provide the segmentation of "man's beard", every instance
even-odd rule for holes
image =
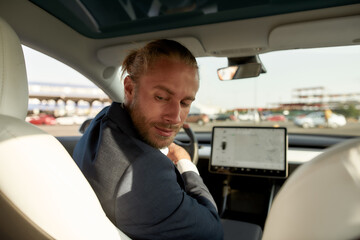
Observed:
[[[173,141],[176,134],[170,137],[162,136],[158,134],[151,134],[149,130],[151,128],[157,127],[165,129],[170,129],[177,133],[179,132],[180,126],[176,124],[169,124],[158,122],[151,122],[147,120],[145,116],[140,109],[140,106],[137,100],[135,94],[133,101],[130,105],[128,109],[134,125],[145,142],[152,146],[152,147],[160,149],[169,146]]]

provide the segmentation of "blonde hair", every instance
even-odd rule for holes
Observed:
[[[178,60],[189,66],[194,67],[198,72],[198,66],[195,58],[191,52],[185,47],[176,41],[164,39],[159,39],[161,40],[156,40],[149,43],[142,48],[134,50],[132,50],[129,54],[124,60],[122,64],[122,76],[123,78],[126,72],[131,78],[135,82],[150,69],[157,60],[161,58],[165,57]]]

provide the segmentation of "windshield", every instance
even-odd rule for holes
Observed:
[[[286,127],[289,133],[303,133],[349,135],[360,135],[360,69],[357,65],[360,61],[360,46],[349,46],[347,47],[339,47],[282,51],[263,54],[259,56],[267,71],[256,78],[249,78],[227,81],[220,81],[217,77],[216,69],[227,66],[227,58],[198,58],[200,77],[200,88],[187,120],[195,131],[211,131],[214,125],[267,126],[279,126]]]
[[[227,66],[227,58],[206,57],[197,59],[199,67],[200,79],[200,88],[186,120],[195,132],[211,132],[213,126],[277,126],[286,127],[289,133],[322,134],[360,136],[360,69],[357,65],[360,61],[360,46],[341,47],[283,51],[262,54],[259,57],[267,71],[258,77],[227,81],[219,81],[216,69]],[[29,83],[29,107],[27,121],[37,125],[55,136],[79,135],[79,125],[87,119],[92,118],[104,107],[111,103],[111,99],[87,79],[72,69],[44,55],[24,47]]]

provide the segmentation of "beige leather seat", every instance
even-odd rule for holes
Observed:
[[[360,239],[360,138],[348,140],[338,145],[333,146],[310,162],[302,166],[295,171],[285,183],[275,199],[265,224],[263,235],[263,240],[289,240],[324,239],[329,240],[334,239],[338,240],[343,239]]]
[[[27,111],[28,99],[27,80],[24,59],[21,46],[18,37],[8,24],[0,18],[0,239],[129,239],[118,230],[106,217],[94,192],[71,157],[59,142],[52,136],[24,121]]]

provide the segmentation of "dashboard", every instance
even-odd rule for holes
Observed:
[[[211,172],[209,168],[211,165],[213,139],[214,137],[212,132],[195,132],[198,142],[199,150],[198,148],[199,161],[197,165],[199,172],[217,204],[220,216],[225,219],[239,220],[257,224],[263,228],[265,220],[274,198],[287,178],[271,177],[254,177],[253,175],[237,174],[224,174]],[[326,148],[343,141],[350,137],[335,136],[313,135],[287,133],[286,159],[288,167],[287,176],[290,176],[298,167],[314,158],[326,150]],[[71,154],[80,136],[74,136],[72,137],[56,137]],[[180,131],[175,139],[184,143],[189,143],[190,140],[184,131]],[[217,147],[222,151],[222,138],[221,131],[219,136],[214,136],[219,138]],[[259,150],[260,146],[256,146],[251,149],[252,152]],[[225,149],[229,149],[231,145],[228,139]],[[278,148],[278,157],[284,155],[280,155],[280,148]],[[257,141],[254,134],[252,142]],[[282,137],[277,140],[281,142]],[[279,132],[278,136],[283,136]],[[268,133],[268,136],[272,134]]]

